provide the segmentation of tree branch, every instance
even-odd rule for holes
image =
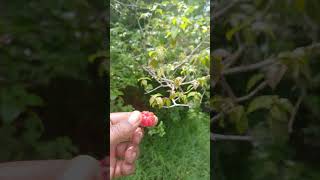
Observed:
[[[276,61],[273,59],[268,59],[257,63],[248,65],[243,65],[238,67],[227,69],[221,73],[224,75],[228,75],[232,74],[245,72],[254,70],[259,69],[263,67],[268,66],[274,63]]]
[[[210,134],[210,139],[213,141],[220,141],[218,140],[223,141],[247,141],[252,142],[253,140],[254,139],[250,136],[246,136],[232,135],[225,135],[213,133]]]
[[[226,90],[228,94],[232,99],[233,100],[235,101],[237,98],[233,91],[231,87],[227,82],[224,77],[225,76],[221,76],[221,80],[220,81],[222,88]]]
[[[300,104],[301,104],[305,94],[303,92],[302,94],[297,101],[291,114],[291,115],[288,125],[288,131],[290,134],[293,130],[293,126],[295,118],[296,115],[300,106]]]
[[[224,115],[225,114],[221,112],[215,116],[211,118],[210,123],[216,122],[218,119]]]
[[[168,108],[179,107],[186,107],[190,108],[190,106],[186,104],[173,104],[175,105],[167,106],[163,106],[163,108],[167,108],[168,110]]]
[[[225,60],[226,64],[225,65],[226,68],[229,67],[235,63],[239,58],[243,52],[244,51],[244,47],[242,45],[236,52],[227,58]]]
[[[169,87],[166,85],[161,85],[163,84],[160,85],[157,87],[149,91],[145,92],[145,94],[148,94],[162,87]]]
[[[213,18],[218,18],[224,14],[230,9],[236,5],[239,1],[240,0],[234,0],[230,3],[224,8],[219,11],[213,15]]]
[[[240,97],[236,99],[237,102],[241,102],[247,100],[256,95],[259,91],[263,89],[267,86],[267,83],[268,82],[264,81],[252,91],[247,95],[243,96],[244,97]]]
[[[179,68],[184,64],[189,61],[192,56],[196,51],[196,50],[200,48],[200,47],[204,41],[200,42],[197,46],[187,57],[184,61],[179,64],[174,68],[175,70],[173,74],[175,73],[178,68]]]

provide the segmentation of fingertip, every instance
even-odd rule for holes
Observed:
[[[138,127],[140,125],[141,117],[140,119],[141,114],[140,111],[133,111],[130,116],[128,120],[129,123],[134,126]]]
[[[122,168],[122,174],[125,175],[130,175],[134,174],[135,168],[135,164],[128,163],[124,162]]]
[[[143,129],[140,127],[138,127],[134,133],[132,140],[133,143],[136,144],[140,144],[141,141],[143,137],[144,133],[143,134]]]
[[[158,123],[158,117],[154,115],[155,117],[155,122],[154,126],[156,126]]]
[[[125,162],[130,163],[128,164],[133,164],[137,158],[138,154],[138,150],[136,146],[131,146],[126,150],[125,155],[125,159],[124,157]]]

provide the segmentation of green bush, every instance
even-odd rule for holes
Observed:
[[[210,156],[209,149],[209,114],[202,109],[209,102],[209,87],[208,83],[209,75],[209,24],[208,1],[197,2],[175,1],[123,1],[111,0],[111,17],[110,70],[111,112],[139,110],[149,110],[155,112],[159,119],[159,123],[156,127],[147,129],[141,147],[141,155],[138,161],[135,175],[123,179],[209,179],[209,160]]]

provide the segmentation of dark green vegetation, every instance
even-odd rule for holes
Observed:
[[[97,157],[105,154],[105,139],[102,119],[108,117],[105,115],[104,86],[98,77],[97,66],[90,63],[88,59],[101,58],[103,54],[96,53],[101,51],[105,37],[105,6],[97,1],[72,1],[58,1],[54,0],[44,1],[28,1],[24,2],[13,0],[0,2],[0,148],[0,161],[17,160],[68,158],[78,153],[87,153]]]
[[[209,114],[203,110],[202,105],[208,104],[209,87],[208,83],[209,65],[209,22],[208,3],[204,1],[152,1],[140,0],[136,1],[126,0],[111,0],[111,33],[110,53],[111,61],[110,71],[111,89],[111,112],[134,110],[151,110],[159,117],[160,123],[156,128],[146,129],[145,137],[141,147],[141,157],[137,163],[136,174],[124,179],[135,179],[139,180],[150,179],[209,179],[210,142],[209,137]],[[159,82],[168,83],[159,86]],[[182,84],[188,82],[189,87]]]
[[[293,180],[320,180],[320,115],[320,70],[320,30],[320,14],[319,10],[320,2],[316,0],[296,0],[288,1],[254,0],[249,1],[239,0],[215,0],[213,5],[211,17],[214,18],[214,24],[211,28],[214,39],[210,42],[213,46],[211,57],[213,78],[211,78],[213,89],[212,95],[213,117],[211,121],[212,143],[211,175],[213,179],[226,180],[262,180],[266,179]]]

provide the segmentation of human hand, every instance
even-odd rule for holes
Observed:
[[[139,126],[141,121],[140,116],[141,113],[138,111],[133,111],[135,112],[113,113],[110,114],[110,173],[110,179],[117,177],[126,176],[134,173],[135,167],[135,161],[139,154],[139,145],[142,139],[143,135],[143,129]]]

